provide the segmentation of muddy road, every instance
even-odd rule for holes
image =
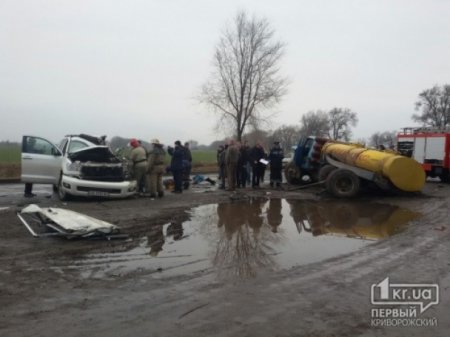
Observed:
[[[407,336],[447,336],[450,329],[450,228],[449,220],[450,186],[428,181],[422,194],[407,196],[362,195],[357,199],[345,202],[333,199],[321,192],[320,188],[299,191],[243,190],[236,196],[207,185],[193,188],[182,195],[167,193],[163,199],[91,200],[58,201],[48,186],[35,186],[36,198],[22,198],[23,185],[0,184],[0,336]],[[61,238],[33,238],[17,217],[16,212],[31,202],[43,207],[67,208],[118,225],[130,238],[123,240],[69,240]]]

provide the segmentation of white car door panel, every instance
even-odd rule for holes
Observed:
[[[22,146],[21,163],[22,169],[21,176],[22,182],[40,183],[57,184],[60,176],[62,161],[62,154],[56,146],[47,140],[39,137],[27,136],[23,136]]]

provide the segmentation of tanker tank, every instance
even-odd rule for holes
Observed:
[[[403,191],[410,192],[416,192],[421,190],[424,186],[426,177],[423,169],[421,165],[413,159],[393,153],[365,148],[359,145],[355,144],[328,142],[323,145],[321,150],[322,154],[328,155],[332,158],[345,164],[366,170],[381,175],[389,180],[394,186]]]

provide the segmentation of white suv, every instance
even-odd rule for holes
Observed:
[[[104,137],[99,138],[87,135],[67,135],[58,146],[41,137],[23,136],[21,162],[22,167],[21,180],[25,183],[31,183],[52,184],[57,187],[58,195],[61,200],[66,200],[71,196],[96,196],[112,198],[124,198],[136,193],[136,181],[128,180],[126,165],[112,153],[109,147],[105,145]]]

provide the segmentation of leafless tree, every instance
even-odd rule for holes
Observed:
[[[441,87],[437,85],[430,89],[426,89],[419,94],[419,99],[415,104],[416,110],[422,112],[419,114],[414,114],[412,117],[413,120],[421,123],[425,126],[444,128],[450,124],[450,84],[446,84]]]
[[[199,142],[195,140],[191,139],[192,140],[188,140],[187,143],[189,143],[189,146],[191,150],[196,150],[199,146]]]
[[[383,132],[377,132],[371,135],[370,140],[370,145],[377,148],[381,145],[385,146],[386,147],[391,148],[395,146],[397,142],[397,135],[396,131],[387,131]]]
[[[242,136],[242,140],[247,140],[250,146],[255,146],[256,142],[260,142],[263,146],[267,150],[269,145],[268,140],[268,132],[264,130],[259,129],[255,129],[251,131]]]
[[[301,116],[301,126],[300,131],[301,135],[306,136],[311,136],[326,137],[329,133],[330,129],[329,118],[328,114],[325,111],[319,110],[315,111],[311,111]]]
[[[311,111],[301,116],[301,127],[300,131],[303,136],[311,136],[328,137],[332,139],[349,141],[351,134],[350,127],[356,125],[358,121],[356,113],[347,108],[334,108],[327,112],[321,110]]]
[[[357,139],[356,138],[355,143],[359,144],[364,147],[366,147],[366,145],[368,142],[369,141],[365,138],[362,137]]]
[[[218,126],[222,128],[226,125],[232,129],[239,141],[248,125],[258,126],[263,120],[271,117],[262,113],[272,108],[278,103],[286,92],[287,80],[279,75],[279,62],[283,54],[284,44],[274,39],[274,32],[266,18],[260,19],[255,17],[249,18],[246,12],[238,12],[232,24],[227,27],[215,49],[214,58],[214,69],[210,78],[203,86],[198,100],[212,109],[219,114]]]
[[[297,145],[300,137],[300,128],[295,126],[283,125],[275,130],[270,137],[270,143],[274,143],[273,142],[278,140],[286,153],[290,153],[292,146]]]
[[[358,119],[356,113],[347,108],[337,108],[335,107],[328,112],[330,129],[329,132],[329,138],[336,140],[342,140],[349,141],[351,136],[351,131],[350,126],[356,126]]]

